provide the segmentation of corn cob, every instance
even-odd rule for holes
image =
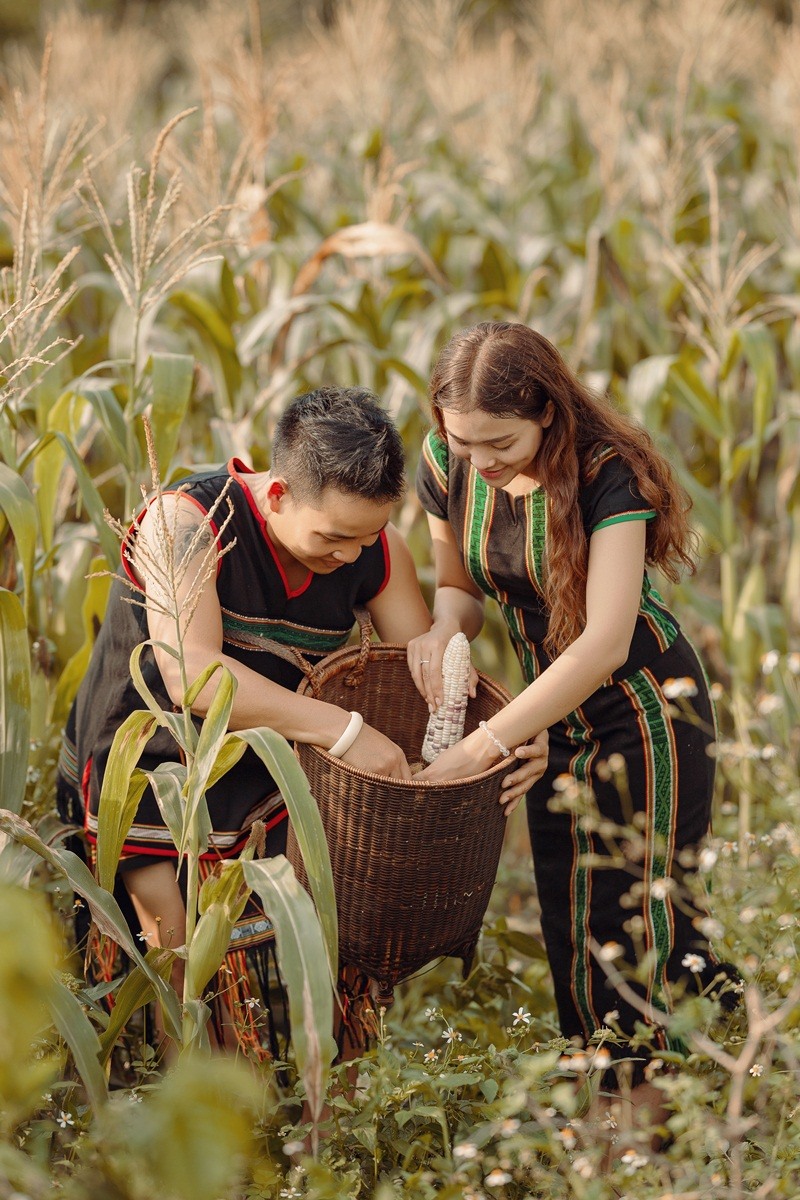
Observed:
[[[463,738],[471,667],[469,641],[460,631],[451,638],[445,650],[442,663],[443,695],[442,703],[429,719],[422,750],[422,757],[425,763],[432,763],[440,753]]]

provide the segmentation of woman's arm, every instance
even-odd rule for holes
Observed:
[[[381,592],[366,604],[377,634],[382,642],[405,644],[429,631],[432,623],[429,611],[419,587],[414,563],[410,551],[395,527],[391,524],[386,527],[387,544],[390,558],[390,573],[388,582]]]
[[[463,632],[470,641],[481,631],[484,614],[484,596],[468,575],[463,565],[452,528],[447,521],[428,514],[428,522],[431,535],[435,570],[436,589],[433,610],[433,624],[428,634],[409,641],[408,650],[409,668],[419,691],[425,698],[432,712],[441,704],[442,691],[441,662],[447,643],[456,632]],[[470,694],[474,696],[475,680],[473,676]]]
[[[544,672],[509,704],[488,722],[493,733],[506,747],[513,748],[557,722],[584,702],[628,657],[640,601],[644,566],[646,522],[631,521],[606,527],[593,534],[590,539],[586,605],[587,619],[584,631]],[[440,756],[423,774],[428,779],[458,778],[484,770],[499,759],[499,751],[480,728]]]
[[[298,694],[259,674],[224,652],[222,614],[216,587],[216,571],[202,575],[202,562],[211,545],[212,533],[206,530],[184,577],[177,596],[187,683],[191,684],[210,663],[217,661],[229,669],[238,682],[228,727],[234,730],[266,725],[289,739],[330,748],[343,733],[350,715],[341,707]],[[172,611],[174,603],[163,591],[163,574],[158,570],[159,544],[154,506],[144,515],[134,548],[133,566],[146,593],[149,638],[177,649],[179,632]],[[345,757],[349,763],[396,777],[409,778],[411,773],[402,751],[387,737],[365,724]],[[167,524],[171,526],[177,505],[175,528],[176,559],[189,547],[203,523],[203,514],[187,498],[167,495],[163,500]],[[179,664],[174,655],[155,644],[155,658],[170,697],[175,704],[182,703],[183,687]],[[204,717],[218,681],[214,677],[196,698],[191,710]]]

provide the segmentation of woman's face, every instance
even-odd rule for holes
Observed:
[[[443,420],[450,450],[456,456],[469,462],[489,486],[503,488],[519,475],[537,480],[535,460],[543,439],[544,431],[552,422],[552,407],[549,403],[540,421],[516,416],[496,417],[477,409],[461,412],[443,410]]]

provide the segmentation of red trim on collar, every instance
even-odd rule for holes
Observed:
[[[133,572],[129,555],[132,554],[132,548],[136,538],[138,526],[153,502],[152,498],[144,504],[127,530],[120,548],[121,563],[128,578],[138,589],[142,585]],[[194,504],[203,515],[207,516],[208,510],[201,502],[194,497],[184,492],[180,494],[181,498]],[[219,549],[219,528],[216,522],[212,520],[209,524]],[[217,559],[216,572],[217,578],[221,569],[221,559]],[[163,492],[164,496],[176,493],[176,489],[171,488]]]
[[[307,590],[313,580],[314,572],[309,569],[307,577],[297,589],[291,589],[284,567],[278,555],[277,550],[270,536],[266,520],[258,506],[252,492],[240,473],[249,474],[254,473],[253,469],[248,467],[237,458],[232,458],[227,465],[229,472],[242,489],[249,505],[261,529],[262,533],[282,580],[287,599],[297,598]]]
[[[384,590],[389,582],[391,574],[391,563],[390,552],[385,529],[380,531],[380,537],[383,548],[384,555],[385,571],[383,580],[378,590],[375,594],[376,597]]]

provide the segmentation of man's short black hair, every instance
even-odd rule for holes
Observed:
[[[285,479],[295,499],[314,502],[327,487],[379,503],[399,500],[404,492],[405,480],[403,445],[397,429],[369,390],[361,387],[323,387],[294,399],[280,417],[275,430],[272,447],[272,471]]]

